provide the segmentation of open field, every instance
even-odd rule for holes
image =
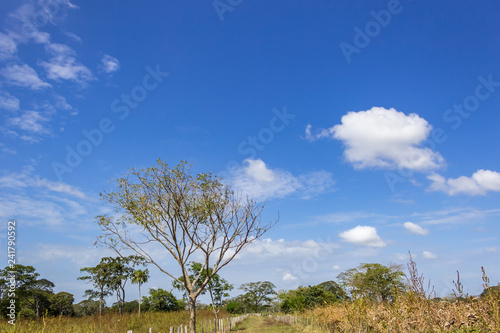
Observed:
[[[170,327],[181,325],[186,325],[189,321],[189,311],[180,311],[176,312],[149,312],[141,313],[140,319],[137,314],[124,314],[123,316],[113,313],[104,314],[100,319],[98,315],[94,316],[78,317],[50,317],[34,321],[20,319],[16,321],[16,325],[12,326],[5,321],[3,321],[0,327],[0,333],[62,333],[125,333],[129,330],[134,330],[134,332],[147,332],[151,326],[154,332],[168,332]],[[199,310],[197,313],[197,320],[198,326],[203,322],[207,322],[213,319],[213,312],[206,310]],[[226,317],[227,315],[221,313],[221,317]]]

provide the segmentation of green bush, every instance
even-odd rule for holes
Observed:
[[[22,308],[18,315],[20,318],[31,319],[29,320],[34,320],[36,319],[36,315],[35,311],[29,308]]]

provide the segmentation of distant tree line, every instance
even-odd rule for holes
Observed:
[[[145,263],[141,257],[131,256],[118,258],[104,257],[95,267],[85,267],[80,270],[84,275],[77,279],[91,283],[92,287],[84,292],[86,299],[74,305],[74,295],[63,291],[54,294],[54,283],[41,277],[32,266],[17,265],[0,270],[0,313],[6,318],[8,304],[10,300],[6,292],[9,288],[9,281],[4,277],[14,274],[16,278],[16,307],[18,317],[34,319],[44,316],[77,316],[98,315],[103,312],[136,313],[143,311],[167,312],[184,310],[189,308],[188,294],[179,299],[170,292],[162,288],[154,289],[150,288],[147,296],[140,296],[140,287],[149,280],[149,269],[144,269]],[[376,302],[392,302],[399,293],[411,292],[401,265],[385,265],[370,263],[346,270],[337,276],[337,282],[332,280],[315,285],[301,286],[294,290],[276,291],[276,286],[268,281],[251,282],[243,284],[238,288],[243,293],[231,299],[229,293],[234,287],[218,274],[214,274],[204,291],[210,298],[210,305],[198,303],[197,307],[213,310],[216,319],[221,309],[233,314],[277,311],[288,313],[298,312],[339,302],[344,302],[360,298],[366,298]],[[139,286],[139,300],[125,301],[125,288],[128,281]],[[203,271],[203,265],[192,261],[189,265],[189,275],[193,278],[198,275],[202,276],[212,273]],[[498,294],[498,286],[484,289],[480,297],[487,297],[493,293]],[[181,276],[180,281],[174,280],[171,286],[180,291],[184,291]],[[106,308],[105,298],[115,295],[117,302]]]

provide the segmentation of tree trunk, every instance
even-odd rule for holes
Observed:
[[[139,307],[138,314],[140,318],[141,303],[141,291],[140,287],[141,285],[139,282]]]
[[[124,286],[121,287],[122,291],[122,297],[121,304],[122,310],[121,308],[120,314],[124,315],[123,314],[123,312],[125,301],[125,291]]]
[[[189,325],[190,333],[196,333],[196,299],[191,297],[189,298],[190,304],[190,314]]]
[[[38,320],[39,316],[39,306],[38,302],[39,303],[36,297],[35,296],[35,301],[36,313],[36,317]]]
[[[212,305],[214,310],[213,310],[215,315],[216,325],[216,333],[218,328],[219,323],[218,316],[218,311],[216,311],[214,306]]]

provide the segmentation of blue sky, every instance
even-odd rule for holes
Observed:
[[[497,16],[500,6],[495,0],[478,4],[457,1],[421,2],[408,0],[328,2],[218,0],[201,2],[126,1],[86,2],[75,0],[3,1],[0,5],[0,217],[4,221],[0,238],[5,245],[7,220],[18,219],[18,262],[35,266],[42,276],[56,283],[56,291],[71,291],[79,301],[87,285],[77,280],[80,267],[98,264],[99,258],[112,253],[92,245],[99,233],[93,217],[110,211],[99,199],[99,191],[110,188],[109,179],[123,176],[130,167],[141,168],[153,165],[158,157],[173,165],[185,160],[195,163],[195,172],[217,172],[238,191],[266,203],[263,218],[270,220],[280,216],[279,224],[220,273],[236,286],[246,282],[270,280],[283,290],[334,279],[340,272],[366,262],[406,264],[410,250],[420,270],[434,285],[441,297],[450,293],[457,269],[469,293],[481,293],[481,265],[495,284],[500,278],[499,260],[500,168],[497,144],[500,101],[500,36]],[[171,281],[152,267],[152,278],[146,287],[171,288]],[[129,288],[130,298],[136,297],[135,288]]]

